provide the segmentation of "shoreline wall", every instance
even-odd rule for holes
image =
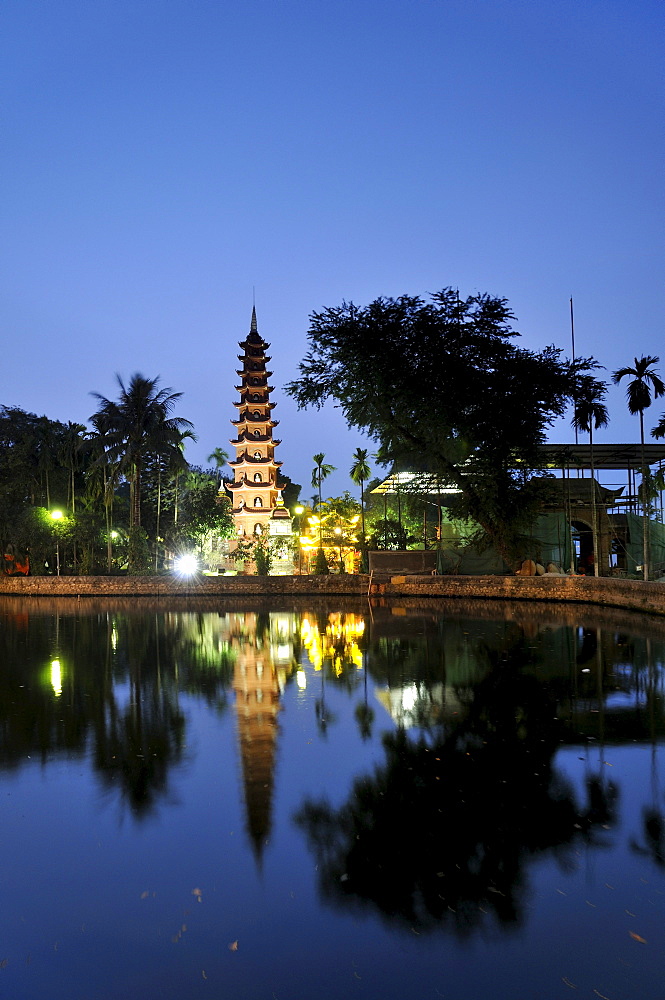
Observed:
[[[448,599],[580,603],[627,609],[665,616],[665,584],[606,578],[556,576],[535,577],[497,576],[394,576],[370,579],[368,575],[262,577],[254,576],[176,578],[172,577],[0,577],[0,594],[15,597],[67,597],[77,599],[114,597],[167,599],[171,598],[310,597],[324,598],[328,596],[379,597],[389,599],[415,597],[426,600]]]

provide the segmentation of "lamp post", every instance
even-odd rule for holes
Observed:
[[[334,533],[337,537],[338,541],[339,552],[340,568],[340,574],[343,574],[344,570],[343,553],[343,532],[342,528],[338,526],[334,528]]]
[[[300,541],[301,527],[301,518],[305,508],[301,505],[294,506],[294,512],[298,518],[297,528],[298,538],[298,554],[299,558],[298,561],[299,575],[302,575],[302,546]]]
[[[59,536],[57,527],[55,528],[56,536],[56,564],[57,576],[60,576],[60,564],[59,541]],[[63,517],[63,513],[59,510],[55,510],[50,513],[53,521],[60,521]]]

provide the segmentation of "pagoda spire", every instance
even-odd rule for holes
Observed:
[[[251,320],[250,333],[258,333],[257,319],[255,306],[253,306]]]

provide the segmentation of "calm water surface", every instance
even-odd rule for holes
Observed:
[[[182,606],[13,601],[0,599],[0,995],[15,1000],[134,1000],[206,998],[237,1000],[458,1000],[661,999],[665,994],[664,623],[598,610],[449,603],[431,606],[308,605]]]

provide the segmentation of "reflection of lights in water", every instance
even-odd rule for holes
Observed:
[[[307,680],[306,675],[304,670],[298,670],[296,675],[297,685],[300,690],[305,690],[307,686]]]
[[[116,626],[114,625],[111,632],[111,645],[114,652],[117,648],[118,642],[118,631]]]
[[[62,694],[62,684],[61,665],[58,659],[51,660],[50,680],[55,696],[58,697]]]
[[[444,687],[440,682],[430,686],[411,683],[400,687],[384,687],[376,690],[376,698],[395,722],[407,728],[431,724],[442,720],[443,716],[450,717],[459,715],[464,710],[453,689]]]
[[[346,667],[352,664],[361,670],[363,666],[362,653],[356,640],[365,633],[365,620],[353,614],[343,615],[338,613],[328,615],[328,619],[324,633],[319,634],[318,630],[305,616],[301,621],[301,638],[310,660],[316,671],[321,670],[325,659],[329,660],[335,674],[340,677]]]
[[[281,660],[289,660],[291,657],[291,648],[288,644],[284,644],[278,646],[276,650],[276,659]]]
[[[401,689],[401,711],[408,712],[412,711],[418,700],[419,695],[418,688],[414,685],[410,685]]]

